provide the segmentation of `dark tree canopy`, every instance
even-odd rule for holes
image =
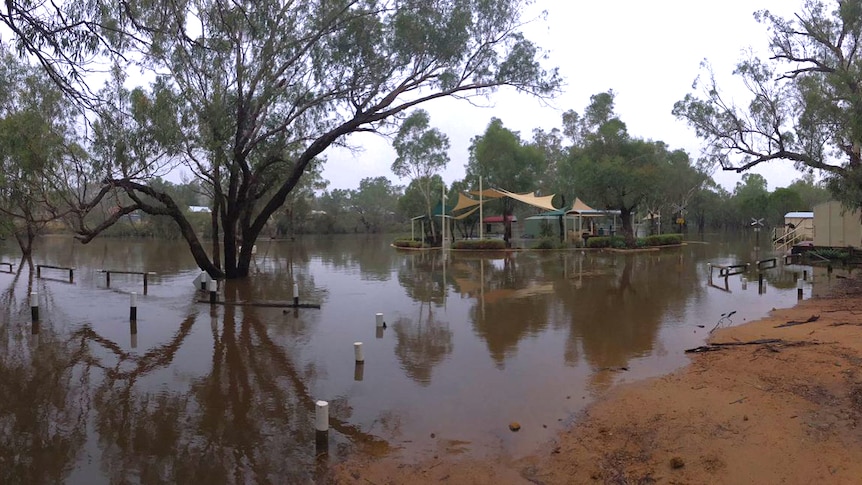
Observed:
[[[98,162],[102,191],[86,208],[121,191],[128,202],[102,223],[78,227],[85,242],[134,209],[175,220],[199,265],[213,276],[246,277],[254,242],[312,164],[323,159],[328,148],[349,143],[350,133],[382,130],[409,109],[436,98],[482,96],[503,85],[539,96],[552,96],[561,85],[556,70],[546,70],[539,62],[542,52],[520,33],[525,0],[326,0],[205,0],[197,2],[109,2],[105,0],[34,5],[29,0],[8,0],[0,20],[14,30],[17,48],[36,57],[66,91],[106,112],[138,109],[126,129],[141,136],[169,132],[172,137],[150,137],[148,150],[103,150]],[[148,185],[150,178],[183,163],[213,195],[213,234],[218,236],[209,254],[171,196]],[[125,65],[132,61],[157,75],[154,84],[118,97],[96,94],[86,84],[86,72],[101,59]]]
[[[862,73],[862,0],[819,1],[808,0],[802,10],[792,19],[781,18],[767,11],[757,12],[754,17],[771,31],[770,54],[766,59],[752,57],[739,63],[734,73],[743,80],[751,95],[749,106],[738,106],[719,87],[712,72],[707,70],[700,94],[689,94],[674,106],[674,115],[688,122],[708,145],[713,160],[727,170],[744,171],[761,163],[778,160],[791,161],[799,170],[820,170],[828,173],[833,190],[849,206],[862,207]]]

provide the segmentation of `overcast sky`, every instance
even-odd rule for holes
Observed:
[[[733,67],[747,48],[766,53],[768,38],[767,27],[754,21],[753,12],[765,9],[789,18],[802,7],[802,0],[727,0],[719,3],[684,0],[653,0],[592,1],[582,0],[535,0],[535,11],[547,10],[547,19],[530,25],[527,32],[529,38],[549,52],[548,66],[558,66],[565,82],[563,93],[547,107],[535,99],[504,88],[488,99],[492,107],[480,108],[454,99],[435,101],[424,105],[431,115],[431,124],[447,134],[450,140],[450,163],[442,175],[447,185],[464,177],[470,139],[484,131],[492,117],[500,118],[507,128],[520,132],[522,139],[530,139],[534,128],[550,129],[561,126],[561,114],[570,108],[582,114],[591,95],[613,89],[616,94],[616,111],[633,137],[664,141],[672,149],[684,148],[694,160],[698,158],[703,146],[688,126],[671,115],[672,105],[691,91],[692,83],[701,71],[700,64],[705,58],[711,64],[720,82],[734,93]],[[365,148],[357,153],[329,149],[323,174],[330,182],[329,188],[355,189],[362,178],[383,175],[404,186],[410,180],[398,180],[389,169],[396,156],[390,140],[373,134],[358,134],[349,139]],[[786,186],[801,175],[788,162],[773,162],[753,170],[766,176],[770,190]],[[714,179],[731,191],[741,176],[735,173],[716,170]],[[744,91],[738,90],[738,100],[744,101]]]

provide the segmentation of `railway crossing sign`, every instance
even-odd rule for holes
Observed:
[[[754,218],[751,218],[752,222],[751,221],[751,226],[756,226],[761,227],[765,224],[763,224],[764,219],[762,218],[758,219]]]
[[[687,211],[684,204],[672,204],[674,212],[679,213],[680,217],[684,217],[687,213]]]

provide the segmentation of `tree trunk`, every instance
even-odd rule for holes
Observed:
[[[627,208],[620,208],[620,216],[622,220],[622,227],[626,245],[629,248],[636,248],[636,240],[633,229],[631,214],[631,209]]]
[[[435,229],[433,216],[432,211],[432,206],[430,196],[430,194],[426,192],[424,195],[426,206],[426,216],[429,220],[431,240],[436,240],[436,233]]]
[[[28,225],[24,231],[25,235],[20,231],[15,231],[14,235],[21,251],[23,259],[29,259],[32,255],[32,249],[35,236],[35,231]]]
[[[504,238],[505,245],[506,249],[511,247],[511,239],[512,235],[511,220],[510,216],[512,211],[511,204],[508,200],[504,200],[503,207]]]
[[[218,203],[215,203],[212,209],[211,219],[212,255],[212,262],[216,268],[221,269],[221,260],[219,234],[218,213]]]

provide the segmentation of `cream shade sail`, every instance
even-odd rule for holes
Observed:
[[[536,196],[530,193],[518,194],[501,189],[486,189],[481,192],[477,191],[471,191],[470,194],[487,198],[497,198],[508,197],[533,206],[552,211],[557,209],[552,205],[551,201],[555,195],[541,196]]]

